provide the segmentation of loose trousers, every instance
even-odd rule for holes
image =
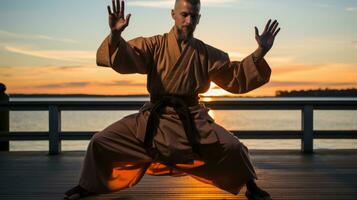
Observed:
[[[247,147],[234,135],[213,121],[209,125],[216,135],[218,141],[213,143],[200,145],[200,155],[196,155],[193,163],[176,163],[168,164],[164,162],[160,162],[160,159],[150,157],[147,152],[142,141],[137,137],[138,121],[139,112],[128,116],[112,124],[92,137],[87,149],[80,176],[79,185],[91,192],[99,194],[113,192],[131,187],[138,183],[145,174],[154,175],[167,175],[176,176],[189,175],[202,182],[213,185],[221,189],[236,195],[248,180],[257,178]]]

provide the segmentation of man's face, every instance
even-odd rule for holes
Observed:
[[[185,40],[189,38],[193,37],[193,33],[198,23],[199,23],[200,17],[199,10],[200,12],[200,5],[195,6],[190,3],[190,2],[183,0],[179,0],[176,4],[174,9],[172,10],[171,15],[175,22],[175,26],[178,32],[180,39]]]

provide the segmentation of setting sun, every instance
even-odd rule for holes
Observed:
[[[232,93],[230,93],[218,87],[215,83],[211,82],[211,84],[209,90],[205,93],[202,94],[202,96],[232,96]]]

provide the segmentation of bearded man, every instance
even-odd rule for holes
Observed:
[[[108,5],[110,34],[102,43],[97,52],[97,62],[99,66],[110,67],[121,74],[139,73],[147,75],[147,88],[150,94],[150,102],[145,103],[138,113],[127,116],[94,135],[89,144],[79,181],[79,185],[66,192],[66,199],[77,199],[86,195],[107,193],[121,190],[133,186],[140,181],[144,174],[157,175],[189,175],[198,180],[215,186],[230,193],[237,195],[243,186],[247,187],[246,196],[250,199],[271,199],[270,195],[255,184],[257,177],[246,146],[234,135],[216,123],[208,114],[208,110],[203,104],[199,103],[199,94],[208,91],[211,80],[222,88],[230,92],[239,94],[248,92],[261,86],[270,81],[271,69],[263,57],[272,47],[275,37],[280,30],[277,22],[269,20],[262,35],[255,26],[255,35],[258,45],[258,49],[241,61],[230,61],[228,54],[209,45],[194,37],[194,31],[200,20],[200,0],[176,0],[171,15],[175,23],[171,30],[167,33],[150,37],[140,37],[127,41],[123,39],[122,33],[129,24],[130,14],[125,17],[124,12],[124,1],[113,0],[112,10]]]

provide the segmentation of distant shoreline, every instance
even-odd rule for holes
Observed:
[[[277,97],[357,97],[357,89],[353,88],[347,89],[331,89],[325,88],[327,89],[301,90],[296,90],[288,91],[280,90],[276,91],[275,96],[232,96],[228,95],[224,96],[201,96],[199,97],[214,98],[262,98],[266,97],[270,98]],[[149,94],[123,95],[104,95],[82,94],[22,94],[16,93],[14,94],[9,94],[10,97],[15,98],[21,98],[25,97],[40,98],[47,97],[55,98],[62,97],[60,98],[67,97],[71,98],[86,97],[125,97],[136,98],[149,97]]]
[[[357,97],[357,89],[355,88],[341,89],[333,89],[325,88],[327,89],[302,90],[298,90],[286,91],[280,90],[276,91],[276,93],[275,97]]]

